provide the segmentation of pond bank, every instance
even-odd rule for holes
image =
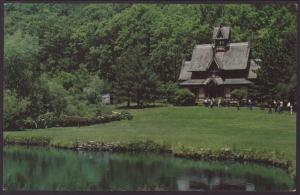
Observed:
[[[249,162],[272,166],[280,168],[284,170],[295,180],[296,176],[296,170],[295,166],[291,161],[285,160],[283,154],[281,153],[269,151],[253,149],[237,149],[225,148],[215,149],[203,148],[197,151],[185,148],[178,150],[173,150],[170,144],[164,143],[163,144],[157,143],[151,140],[130,142],[128,143],[120,143],[122,142],[115,143],[107,143],[95,141],[89,141],[84,143],[77,141],[69,145],[52,144],[50,139],[45,137],[28,137],[30,138],[5,136],[4,140],[4,144],[7,145],[13,144],[14,145],[28,145],[47,146],[59,148],[76,150],[81,151],[98,151],[121,152],[143,152],[166,153],[170,153],[176,157],[181,158],[196,160],[215,161],[226,161]]]

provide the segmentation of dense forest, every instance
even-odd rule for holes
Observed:
[[[5,5],[4,32],[5,108],[5,129],[23,128],[25,121],[34,120],[44,115],[58,117],[62,115],[93,117],[104,112],[106,108],[101,103],[101,93],[111,93],[114,103],[127,102],[135,102],[140,106],[163,99],[169,102],[179,102],[188,95],[186,91],[178,89],[177,82],[183,60],[190,59],[193,47],[197,44],[211,43],[213,27],[221,23],[232,27],[232,42],[250,41],[253,58],[257,58],[262,60],[257,82],[251,91],[251,95],[257,99],[280,98],[294,101],[297,81],[296,74],[296,6],[292,4],[265,5],[261,4],[246,5],[238,4],[219,5],[207,4],[92,4],[27,4],[15,3]]]

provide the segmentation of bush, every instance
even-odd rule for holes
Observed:
[[[36,121],[37,123],[38,128],[46,128],[56,126],[56,124],[58,119],[53,112],[46,112],[45,114],[39,115]]]
[[[21,125],[29,129],[38,128],[62,127],[82,126],[86,126],[95,124],[99,124],[113,121],[126,120],[124,119],[131,120],[132,120],[133,116],[127,111],[122,111],[120,114],[119,112],[103,113],[102,115],[95,117],[88,117],[74,116],[62,115],[60,118],[56,117],[54,113],[50,112],[48,112],[39,116],[38,117],[36,121],[35,122],[32,118],[28,118],[19,122],[23,123],[19,125],[21,126]]]
[[[122,120],[127,120],[125,119],[129,120],[132,120],[133,118],[132,114],[130,112],[126,111],[122,111],[120,114],[120,116]]]
[[[29,117],[24,120],[23,121],[24,127],[29,129],[33,129],[38,127],[36,122],[30,117]]]
[[[175,104],[178,105],[186,106],[187,105],[194,105],[195,103],[195,97],[194,95],[190,90],[186,89],[178,89],[175,93]]]
[[[234,89],[231,93],[231,97],[233,98],[242,99],[247,98],[248,94],[248,91],[245,89]]]
[[[75,116],[68,116],[64,115],[60,117],[57,123],[58,126],[66,127],[73,126],[84,126],[94,124],[95,120],[85,117]]]
[[[30,104],[30,102],[28,99],[18,98],[16,94],[16,93],[13,92],[9,90],[5,90],[4,97],[4,129],[7,130],[19,130],[24,128],[22,120],[24,120],[25,117],[26,119],[26,112]]]

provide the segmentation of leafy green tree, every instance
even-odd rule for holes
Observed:
[[[5,101],[4,108],[4,129],[7,130],[13,130],[22,129],[22,120],[23,120],[28,117],[26,115],[28,114],[27,110],[30,103],[30,101],[26,98],[17,98],[17,95],[13,91],[6,89],[4,93],[4,103]]]
[[[179,87],[177,83],[169,82],[167,83],[161,84],[158,89],[159,95],[160,95],[160,99],[165,100],[166,100],[167,103],[175,103],[176,94],[179,89]]]
[[[38,44],[38,40],[37,38],[21,32],[22,31],[18,31],[12,35],[5,36],[4,49],[4,71],[5,78],[4,76],[5,87],[8,89],[14,89],[17,95],[23,97],[29,96],[32,91],[32,87],[36,81],[39,74],[39,68],[38,55],[40,48]]]
[[[44,74],[40,78],[40,92],[42,96],[42,101],[43,109],[41,113],[50,112],[52,112],[56,114],[56,116],[60,116],[60,114],[62,114],[65,109],[67,105],[67,101],[66,98],[67,92],[63,87],[57,80],[53,79],[52,79],[48,76]]]
[[[128,106],[130,106],[130,102],[134,100],[139,107],[143,107],[145,103],[153,101],[157,98],[157,90],[159,83],[157,76],[151,69],[150,63],[139,45],[134,47],[130,48],[125,52],[122,55],[118,60],[118,68],[116,76],[115,91],[116,98],[124,99],[128,102]]]

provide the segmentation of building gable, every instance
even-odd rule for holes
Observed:
[[[215,58],[214,57],[211,61],[209,67],[208,65],[208,70],[209,72],[218,71],[220,68]]]
[[[220,29],[217,35],[217,38],[224,38],[223,34],[222,33]]]

